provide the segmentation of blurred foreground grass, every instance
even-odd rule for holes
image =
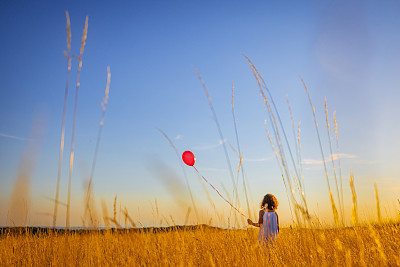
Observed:
[[[400,266],[400,226],[396,224],[345,228],[323,229],[283,228],[273,249],[261,249],[258,244],[258,229],[238,230],[224,230],[216,228],[202,227],[190,230],[177,230],[166,232],[143,232],[124,230],[115,231],[111,230],[59,233],[55,232],[34,234],[28,233],[15,233],[4,231],[0,237],[0,266],[25,265],[33,266],[66,265],[86,266],[90,265],[103,266],[117,265],[134,266],[263,266],[271,265],[300,266],[330,266],[335,265],[346,266]]]

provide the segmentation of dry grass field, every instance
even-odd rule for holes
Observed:
[[[258,228],[224,229],[210,227],[205,225],[188,227],[176,226],[161,228],[122,228],[117,219],[117,195],[114,202],[114,213],[112,218],[107,215],[106,204],[102,203],[104,223],[96,223],[92,216],[93,189],[92,184],[110,85],[110,68],[107,69],[107,81],[105,95],[102,104],[102,112],[90,176],[85,197],[85,212],[82,217],[83,225],[95,229],[97,225],[109,227],[112,222],[117,228],[98,230],[54,230],[61,222],[57,223],[58,205],[63,204],[66,208],[66,229],[70,228],[70,213],[71,177],[74,160],[74,140],[78,90],[83,51],[87,35],[88,17],[86,20],[82,38],[79,60],[74,107],[74,113],[69,170],[68,198],[66,204],[60,201],[60,182],[64,143],[66,107],[72,56],[70,48],[70,19],[66,11],[67,24],[68,48],[65,54],[68,60],[68,68],[65,92],[56,193],[54,198],[53,228],[0,228],[0,266],[271,266],[400,266],[400,226],[398,222],[383,223],[377,187],[375,182],[375,193],[378,224],[372,223],[359,224],[357,199],[353,174],[350,178],[350,186],[352,194],[352,227],[343,227],[344,211],[343,188],[336,118],[334,112],[332,127],[328,115],[327,103],[325,99],[325,115],[327,134],[329,142],[329,158],[324,155],[314,107],[305,82],[301,79],[311,107],[327,183],[335,227],[312,226],[310,213],[306,199],[301,155],[300,124],[296,130],[290,105],[287,99],[292,122],[292,127],[295,144],[290,146],[280,116],[270,93],[262,77],[249,58],[245,57],[254,76],[263,99],[269,120],[265,125],[266,133],[282,173],[282,179],[288,199],[294,225],[305,225],[301,222],[307,222],[308,228],[290,227],[282,228],[273,247],[266,248],[258,244]],[[232,179],[232,184],[238,200],[238,174],[242,173],[246,204],[250,213],[245,177],[242,164],[242,158],[236,126],[233,98],[234,91],[232,83],[232,113],[236,134],[239,162],[236,182]],[[225,140],[209,95],[201,75],[195,70],[204,89],[220,135],[220,140]],[[26,173],[33,172],[29,169],[21,174],[21,184],[27,189]],[[197,214],[196,205],[184,171],[188,192],[191,197],[194,210]],[[224,141],[222,144],[230,171],[234,174]],[[180,154],[169,137],[159,129],[168,140],[180,159]],[[206,179],[202,177],[221,197],[240,213],[237,209],[216,190]],[[129,218],[133,227],[135,225],[125,208],[125,226]],[[333,177],[328,176],[329,160],[332,164]],[[15,192],[22,194],[17,179]],[[24,222],[15,225],[27,225],[27,211]],[[293,161],[293,169],[289,166]]]
[[[165,232],[122,230],[116,231],[110,230],[61,233],[39,233],[35,234],[23,233],[11,233],[4,229],[0,239],[0,266],[63,266],[67,265],[80,266],[240,266],[333,266],[400,266],[400,226],[395,224],[345,228],[325,229],[311,229],[283,228],[273,249],[261,248],[258,244],[258,229],[238,230],[224,230],[216,228],[204,227],[187,230],[176,230]]]

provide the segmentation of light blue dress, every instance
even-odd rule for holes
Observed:
[[[272,245],[272,243],[276,240],[278,233],[278,221],[277,214],[274,212],[265,212],[263,216],[263,223],[261,227],[260,226],[259,237],[259,243],[261,244]]]

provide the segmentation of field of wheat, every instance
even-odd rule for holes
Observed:
[[[258,237],[259,229],[245,225],[235,229],[213,227],[205,225],[191,226],[170,226],[162,228],[137,228],[134,221],[129,217],[127,209],[123,212],[126,226],[128,218],[133,228],[123,228],[117,218],[117,195],[114,202],[114,217],[108,217],[106,205],[102,202],[104,224],[91,216],[94,209],[93,179],[109,93],[111,73],[108,66],[105,95],[102,104],[102,112],[90,174],[85,192],[84,211],[81,230],[72,230],[70,225],[71,193],[71,180],[74,163],[74,155],[75,127],[82,58],[87,36],[88,17],[86,17],[79,56],[73,56],[71,52],[71,34],[69,13],[66,11],[67,47],[65,54],[68,62],[60,145],[60,149],[55,198],[49,198],[54,204],[54,212],[50,215],[53,219],[53,228],[30,228],[6,227],[0,229],[0,266],[182,266],[375,266],[400,266],[400,224],[394,220],[390,222],[382,219],[377,185],[374,182],[377,214],[377,222],[360,222],[358,215],[358,206],[353,174],[350,175],[350,185],[352,196],[351,226],[344,224],[344,211],[343,182],[335,111],[332,123],[325,98],[325,118],[329,149],[328,157],[324,153],[315,109],[305,82],[301,80],[311,107],[316,133],[329,194],[334,223],[328,226],[313,224],[319,219],[312,217],[306,197],[301,154],[300,121],[296,128],[289,100],[287,99],[291,120],[294,143],[289,142],[280,115],[270,92],[257,68],[247,56],[243,55],[249,65],[262,97],[268,118],[265,122],[266,135],[277,160],[286,192],[293,224],[282,228],[275,243],[267,247],[259,244]],[[232,112],[237,147],[233,148],[238,156],[237,178],[235,183],[233,171],[224,140],[220,143],[224,150],[232,180],[232,198],[225,197],[194,168],[202,179],[229,205],[241,215],[246,216],[236,206],[240,203],[238,191],[240,174],[242,179],[244,196],[241,204],[247,203],[247,211],[250,216],[250,208],[244,172],[234,109],[234,87],[232,83]],[[64,147],[66,117],[71,61],[74,57],[79,62],[77,73],[69,165],[68,190],[60,186]],[[213,118],[217,127],[220,139],[225,140],[207,88],[199,72],[194,69],[206,94]],[[59,204],[66,207],[66,217],[65,228],[57,228],[60,224],[57,220]],[[24,196],[18,183],[26,183],[26,173],[33,172],[28,167],[28,171],[21,171],[14,191]],[[184,175],[194,211],[197,216],[197,208],[184,170]],[[172,141],[162,130],[158,129],[176,152],[179,160],[181,154]],[[28,211],[23,219],[13,226],[27,226]],[[68,192],[65,204],[60,199],[60,189]],[[186,217],[186,223],[191,210],[189,207]],[[157,218],[159,212],[156,199]],[[205,188],[208,198],[210,193]],[[332,165],[332,171],[328,170]]]
[[[269,265],[278,266],[373,266],[400,266],[400,226],[395,224],[388,225],[374,225],[347,228],[315,229],[283,228],[273,248],[265,248],[259,246],[257,237],[258,229],[238,230],[224,230],[215,228],[201,227],[189,230],[174,230],[166,232],[135,232],[128,230],[113,231],[113,229],[81,233],[77,232],[63,233],[39,233],[34,235],[29,233],[11,233],[4,229],[0,241],[0,266],[13,266],[17,265],[32,266],[66,265],[83,266],[93,265],[100,266],[208,266],[265,266]]]

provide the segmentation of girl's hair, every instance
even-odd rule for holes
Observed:
[[[267,204],[267,208],[271,210],[276,210],[279,204],[279,203],[275,196],[271,194],[266,194],[263,199],[261,203],[261,209],[263,209]]]

